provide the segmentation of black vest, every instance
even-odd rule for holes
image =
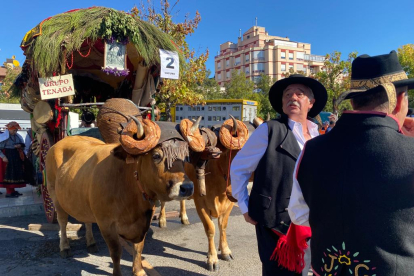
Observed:
[[[254,184],[250,195],[248,208],[250,217],[260,224],[269,228],[273,228],[283,233],[286,233],[291,222],[287,210],[288,205],[292,188],[292,177],[296,161],[300,153],[300,148],[294,136],[287,123],[287,118],[283,118],[279,120],[273,120],[266,122],[268,126],[268,146],[264,155],[259,162],[254,174]]]
[[[319,275],[347,275],[410,276],[414,275],[414,139],[398,133],[398,124],[393,118],[378,115],[360,114],[344,114],[330,133],[311,140],[306,144],[301,162],[298,167],[298,179],[306,202],[310,208],[309,220],[312,231],[312,266]]]

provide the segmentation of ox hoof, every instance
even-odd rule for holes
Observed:
[[[221,254],[221,259],[225,261],[230,261],[234,260],[234,258],[232,254]]]
[[[167,226],[167,225],[166,221],[161,221],[160,219],[159,223],[159,227],[162,228],[166,228]]]
[[[99,251],[97,246],[95,242],[94,244],[89,245],[87,248],[88,253],[93,254],[98,252]]]
[[[65,249],[61,251],[60,250],[60,254],[61,258],[67,258],[72,256],[71,249]]]
[[[219,269],[219,264],[217,263],[213,263],[215,264],[211,263],[208,263],[208,270],[213,272],[217,272]]]
[[[184,225],[190,225],[190,223],[188,219],[181,219],[181,223]]]

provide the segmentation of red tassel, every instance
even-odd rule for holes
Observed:
[[[298,226],[292,223],[289,228],[287,235],[284,235],[281,233],[272,229],[273,232],[279,236],[279,239],[275,249],[270,259],[271,260],[278,261],[278,265],[279,265],[297,273],[301,273],[305,266],[304,256],[305,254],[304,250],[308,247],[307,242],[306,244],[307,239],[311,237],[311,232],[309,227],[303,226]]]

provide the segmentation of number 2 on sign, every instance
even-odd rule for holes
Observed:
[[[174,63],[174,58],[170,57],[168,57],[165,59],[171,61],[167,64],[166,68],[173,69],[174,69],[174,66],[171,65]]]

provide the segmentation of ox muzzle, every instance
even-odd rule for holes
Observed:
[[[193,195],[194,189],[194,185],[192,181],[187,181],[180,183],[176,183],[171,189],[170,193],[169,194],[169,198],[174,200],[178,200],[185,199]]]

